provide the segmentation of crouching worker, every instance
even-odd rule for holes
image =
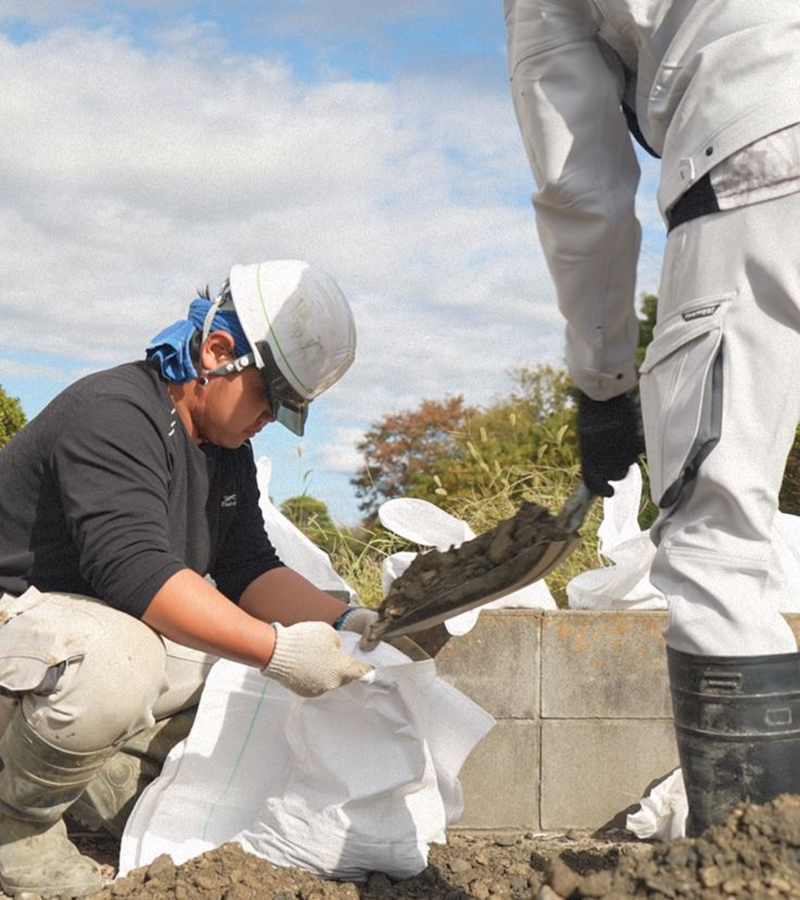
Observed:
[[[301,436],[310,402],[342,376],[354,359],[355,327],[346,298],[329,276],[297,260],[235,266],[215,301],[203,296],[191,302],[188,317],[155,336],[145,359],[91,375],[62,391],[0,454],[0,690],[14,707],[0,742],[0,886],[8,893],[35,892],[45,897],[86,894],[102,887],[98,867],[69,841],[62,816],[109,767],[122,744],[159,721],[196,703],[209,668],[218,656],[254,666],[301,696],[315,696],[364,675],[370,667],[341,652],[337,627],[360,632],[376,613],[349,608],[281,564],[263,528],[250,438],[274,420]]]

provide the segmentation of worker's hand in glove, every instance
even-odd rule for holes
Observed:
[[[363,635],[368,627],[378,619],[378,612],[372,609],[355,606],[351,606],[338,618],[334,624],[336,630],[358,633]]]
[[[337,632],[327,622],[309,621],[285,627],[275,623],[276,640],[272,657],[262,670],[262,674],[277,681],[298,695],[305,697],[314,697],[359,678],[371,671],[373,667],[350,656],[341,650],[341,641]]]
[[[609,482],[623,480],[631,465],[644,450],[644,444],[639,425],[639,416],[632,397],[626,393],[605,401],[596,401],[579,391],[578,402],[578,431],[583,480],[591,491],[605,497],[613,496],[614,491]]]

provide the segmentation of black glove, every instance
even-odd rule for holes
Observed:
[[[583,480],[591,491],[605,497],[613,496],[614,491],[609,482],[623,479],[631,465],[644,450],[644,444],[639,425],[639,417],[632,397],[626,393],[605,401],[596,401],[578,391],[578,416],[577,420]]]

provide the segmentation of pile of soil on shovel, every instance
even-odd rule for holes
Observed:
[[[565,539],[567,535],[547,509],[535,503],[525,502],[514,516],[501,522],[497,526],[460,546],[446,551],[430,551],[417,555],[406,570],[394,581],[381,606],[381,610],[393,610],[397,615],[420,603],[432,594],[443,595],[472,579],[485,576],[490,579],[495,572],[499,578],[498,587],[502,587],[505,573],[496,571],[498,566],[518,556],[521,552],[537,545]]]
[[[415,878],[395,884],[383,874],[373,873],[365,883],[329,882],[292,868],[277,869],[264,860],[247,854],[237,845],[230,843],[177,867],[165,856],[117,881],[92,896],[92,900],[127,898],[134,900],[334,900],[512,900],[559,900],[652,898],[659,900],[730,900],[734,898],[800,898],[800,797],[786,795],[764,806],[742,806],[735,811],[724,825],[712,827],[701,838],[659,842],[640,842],[624,831],[591,836],[578,833],[545,836],[526,833],[479,834],[451,833],[446,846],[432,845],[427,869]],[[75,836],[83,852],[102,860],[96,836]]]

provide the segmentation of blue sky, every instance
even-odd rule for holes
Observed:
[[[343,380],[315,403],[306,435],[301,441],[273,424],[256,439],[255,451],[273,459],[272,495],[277,502],[305,490],[327,503],[335,518],[351,525],[359,517],[350,480],[359,462],[354,445],[367,426],[388,412],[414,407],[422,400],[463,392],[470,403],[485,403],[508,390],[512,367],[562,362],[562,326],[536,237],[529,197],[533,186],[508,94],[502,3],[479,0],[383,0],[286,0],[282,2],[95,2],[91,0],[0,0],[0,73],[4,87],[4,127],[0,136],[0,224],[5,252],[0,260],[0,309],[6,337],[0,350],[0,383],[34,417],[60,389],[83,374],[139,357],[151,336],[184,314],[197,288],[221,283],[232,265],[274,258],[302,258],[328,269],[351,300],[358,327],[358,359]],[[655,290],[663,239],[654,199],[655,167],[644,159],[639,213],[645,227],[639,290]]]

